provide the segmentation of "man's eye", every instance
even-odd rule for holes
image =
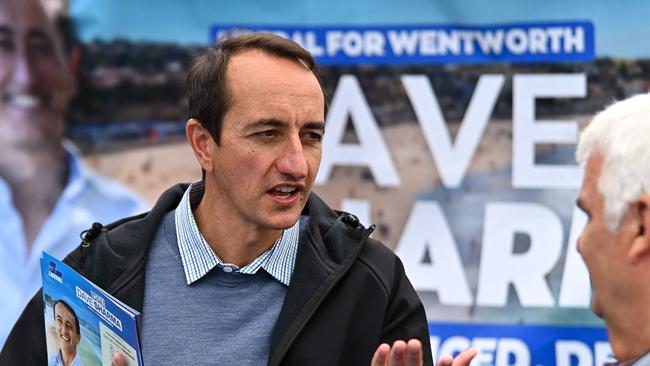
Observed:
[[[322,139],[322,135],[321,133],[313,132],[308,132],[305,134],[305,138],[312,141],[320,142]]]
[[[37,39],[30,42],[30,50],[36,54],[44,55],[48,55],[52,53],[53,53],[53,48],[51,44],[45,40],[41,39]]]
[[[256,135],[266,138],[270,138],[274,137],[278,135],[277,131],[273,130],[267,130],[263,131],[256,133]]]
[[[0,35],[0,50],[6,51],[10,51],[13,50],[14,46],[12,40],[9,36],[4,35]]]

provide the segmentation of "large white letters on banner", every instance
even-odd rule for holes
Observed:
[[[431,201],[417,201],[410,215],[395,253],[402,259],[407,273],[414,287],[421,291],[436,291],[441,304],[448,305],[466,306],[472,304],[472,298],[457,247],[445,217],[438,203]],[[430,263],[422,263],[422,259],[428,250]]]
[[[580,186],[581,178],[581,170],[577,165],[567,166],[535,165],[535,148],[537,143],[547,143],[568,144],[577,142],[577,124],[574,120],[570,122],[550,121],[535,121],[535,99],[543,98],[584,97],[586,93],[586,74],[561,74],[527,75],[523,74],[513,76],[513,170],[512,183],[515,188],[576,188]]]
[[[395,187],[400,185],[400,178],[378,127],[356,77],[349,75],[345,75],[340,78],[328,113],[323,141],[323,155],[319,172],[316,179],[316,184],[326,184],[335,165],[358,166],[365,166],[369,167],[378,185],[384,187]],[[342,143],[342,141],[349,115],[360,144]]]
[[[500,91],[504,82],[504,77],[500,75],[481,75],[456,137],[456,143],[452,142],[445,120],[432,87],[427,77],[423,75],[403,75],[402,80],[417,117],[422,127],[423,133],[437,167],[442,182],[446,187],[455,188],[460,186],[485,128],[488,122]]]
[[[484,232],[478,283],[477,304],[485,306],[506,306],[509,284],[514,286],[520,302],[524,306],[543,306],[550,307],[554,305],[553,297],[545,277],[552,269],[558,260],[562,251],[563,235],[562,225],[557,215],[544,206],[531,203],[488,203],[485,209]],[[526,234],[529,238],[529,246],[524,253],[514,253],[514,238],[517,233]]]

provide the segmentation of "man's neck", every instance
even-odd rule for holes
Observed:
[[[68,168],[62,146],[52,148],[39,150],[21,150],[0,148],[1,159],[0,160],[0,176],[6,183],[12,193],[13,204],[21,217],[23,222],[26,240],[30,248],[41,227],[53,209],[65,185],[68,175]]]
[[[271,248],[283,231],[259,227],[248,222],[243,222],[225,214],[218,206],[218,201],[208,195],[207,191],[199,205],[193,212],[199,230],[216,255],[224,262],[234,264],[240,267],[247,265],[266,251]]]
[[[607,326],[608,334],[613,351],[618,360],[625,363],[636,360],[650,351],[650,310],[646,304],[650,303],[650,294],[643,292],[629,295],[630,298],[634,298],[634,300],[622,300],[621,305],[616,309],[616,313],[609,312],[606,316],[605,322]],[[644,279],[647,278],[647,274],[640,277]]]
[[[63,362],[64,365],[67,366],[71,365],[75,358],[77,353],[76,349],[71,353],[64,352],[63,350],[60,350],[61,358]]]

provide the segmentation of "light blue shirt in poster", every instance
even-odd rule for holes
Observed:
[[[60,352],[61,351],[57,352],[50,358],[48,362],[48,366],[65,366],[62,357]],[[77,354],[70,365],[71,366],[85,366],[83,362],[82,362],[79,357],[79,356],[78,352]]]
[[[148,206],[136,195],[117,183],[92,171],[84,165],[76,148],[66,141],[65,146],[69,167],[68,181],[52,212],[37,235],[30,251],[25,239],[22,219],[12,202],[12,193],[4,180],[0,178],[0,291],[3,297],[0,315],[0,349],[4,343],[11,329],[27,303],[41,286],[41,278],[39,260],[42,251],[46,251],[55,257],[61,259],[80,244],[80,233],[89,228],[93,222],[109,223],[120,218],[147,211]]]

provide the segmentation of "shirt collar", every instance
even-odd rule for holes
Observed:
[[[192,208],[197,206],[203,193],[204,187],[203,182],[197,182],[189,186],[175,211],[175,222],[178,244],[187,284],[191,284],[204,276],[215,267],[219,267],[228,273],[233,271],[245,274],[255,274],[261,268],[263,269],[278,281],[288,286],[294,269],[299,237],[299,220],[291,227],[284,230],[270,249],[263,253],[249,264],[241,268],[231,264],[224,263],[210,247],[199,230],[193,215]]]

